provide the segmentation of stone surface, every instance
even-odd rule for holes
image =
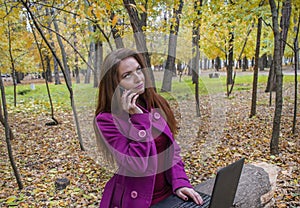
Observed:
[[[256,208],[265,207],[263,208],[271,207],[274,203],[273,197],[276,186],[276,181],[278,170],[276,166],[265,163],[259,163],[255,164],[248,164],[244,165],[240,179],[234,202],[234,207],[245,208]],[[202,183],[196,186],[195,189],[201,192],[211,195],[213,189],[215,178],[213,178]]]

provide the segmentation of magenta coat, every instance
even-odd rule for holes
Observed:
[[[165,171],[167,181],[172,187],[173,192],[180,187],[188,187],[192,188],[184,169],[184,165],[179,155],[180,149],[178,145],[175,141],[171,131],[166,122],[159,109],[154,109],[150,112],[144,110],[144,114],[134,114],[130,118],[128,114],[119,116],[112,115],[111,113],[101,113],[96,116],[96,123],[109,148],[113,153],[119,167],[118,171],[106,184],[100,204],[100,208],[113,208],[117,207],[124,208],[146,208],[150,207],[155,181],[155,173]],[[157,154],[154,139],[158,134],[154,135],[153,128],[166,135],[170,139],[169,146],[165,152],[167,156],[165,162],[165,166],[162,170],[158,170],[157,161]]]

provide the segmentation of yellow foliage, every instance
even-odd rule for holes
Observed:
[[[115,26],[119,18],[117,15],[115,15],[112,21],[112,26]]]

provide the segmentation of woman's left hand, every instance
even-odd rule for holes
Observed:
[[[187,198],[191,198],[196,204],[201,205],[203,204],[203,201],[201,197],[198,192],[197,193],[194,189],[186,187],[181,187],[183,188],[178,188],[176,191],[176,195],[182,199],[186,201],[189,199]]]

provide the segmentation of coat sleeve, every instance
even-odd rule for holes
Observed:
[[[179,188],[183,187],[187,187],[192,188],[193,186],[191,185],[189,180],[187,176],[184,168],[184,164],[180,156],[180,148],[174,139],[173,143],[172,148],[174,152],[174,155],[172,159],[172,167],[166,171],[166,177],[168,181],[172,186],[173,193],[175,194],[176,190]]]
[[[115,158],[120,168],[119,170],[124,171],[124,170],[129,174],[134,174],[134,176],[142,176],[149,175],[153,174],[156,170],[157,162],[155,162],[156,154],[155,144],[152,136],[151,129],[151,118],[149,113],[137,114],[132,115],[129,122],[132,123],[129,125],[123,122],[124,126],[116,121],[110,113],[100,113],[96,118],[97,125],[99,129],[103,139],[107,146],[110,150]]]

